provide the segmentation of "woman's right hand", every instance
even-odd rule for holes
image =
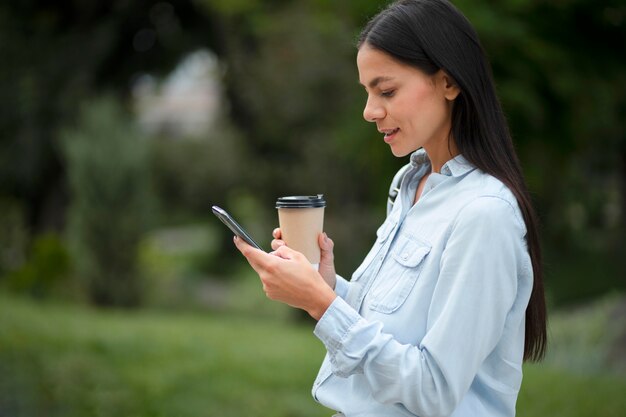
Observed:
[[[318,243],[321,250],[321,257],[318,271],[329,286],[333,289],[335,288],[336,280],[336,273],[334,263],[334,254],[333,250],[334,246],[334,242],[324,233],[320,233],[318,237]],[[271,243],[272,250],[276,250],[280,247],[286,245],[282,239],[282,234],[280,228],[277,228],[273,230],[272,234],[274,238]]]

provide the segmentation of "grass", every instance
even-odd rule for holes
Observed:
[[[569,372],[563,369],[555,369],[540,365],[526,365],[524,375],[524,380],[520,394],[518,398],[517,417],[536,417],[540,416],[559,417],[626,417],[626,377],[608,374],[581,374]]]
[[[84,307],[44,304],[0,294],[0,416],[174,416],[267,417],[330,416],[332,412],[315,403],[310,396],[310,387],[324,354],[323,346],[312,334],[310,326],[293,324],[282,317],[197,313],[178,314],[150,311],[99,311]],[[618,417],[626,415],[626,376],[603,372],[584,372],[560,368],[557,362],[549,360],[547,364],[526,366],[524,383],[518,402],[518,416],[585,417]]]
[[[2,296],[0,300],[0,416],[245,416],[327,416],[329,412],[310,398],[310,386],[323,357],[323,348],[307,328],[269,320],[201,314],[177,315],[149,312],[102,312],[83,308],[41,305]]]

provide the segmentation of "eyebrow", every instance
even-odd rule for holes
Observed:
[[[382,82],[386,81],[390,81],[393,80],[393,77],[385,76],[378,76],[369,82],[368,86],[370,87],[368,88],[374,88],[379,84]]]

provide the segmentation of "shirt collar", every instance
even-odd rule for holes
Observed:
[[[460,154],[455,157],[444,164],[441,170],[442,175],[457,177],[465,174],[475,168],[475,167]],[[430,165],[430,161],[426,152],[422,147],[410,155],[410,161],[413,167],[418,168],[423,165],[427,164]]]

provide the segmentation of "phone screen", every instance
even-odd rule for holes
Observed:
[[[251,237],[239,223],[238,223],[223,209],[217,206],[212,206],[212,210],[215,215],[237,236],[241,238],[249,244],[254,247],[262,250],[261,248]]]

